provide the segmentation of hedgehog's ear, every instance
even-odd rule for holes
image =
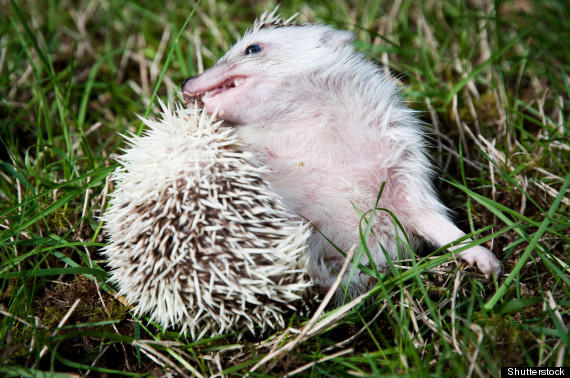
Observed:
[[[320,39],[320,41],[322,46],[329,46],[336,50],[337,49],[346,45],[352,42],[355,38],[355,34],[349,31],[331,29],[326,31]]]

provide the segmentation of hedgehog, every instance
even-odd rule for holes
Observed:
[[[135,314],[148,314],[150,319],[165,328],[176,328],[185,333],[189,330],[193,339],[235,331],[266,329],[284,326],[283,314],[295,308],[313,285],[307,270],[307,253],[308,227],[287,210],[265,179],[266,169],[258,164],[237,138],[233,129],[224,125],[196,107],[166,106],[161,103],[163,112],[160,120],[141,119],[148,128],[140,138],[135,135],[125,136],[129,147],[118,160],[121,165],[113,174],[115,186],[109,208],[103,216],[108,243],[103,252],[111,269],[111,279],[119,286],[119,292],[132,307]]]
[[[375,211],[372,223],[372,232],[367,244],[372,260],[365,253],[358,263],[367,266],[387,267],[387,258],[396,261],[418,249],[427,241],[437,247],[447,246],[469,264],[477,266],[487,277],[501,272],[501,263],[489,249],[474,243],[451,221],[448,210],[437,197],[432,182],[434,169],[426,153],[427,145],[422,124],[415,112],[406,106],[399,93],[397,82],[353,48],[354,33],[319,24],[297,24],[292,18],[285,20],[274,11],[264,13],[245,34],[213,67],[183,82],[182,91],[186,102],[200,102],[210,114],[218,108],[220,118],[236,128],[237,135],[259,162],[270,169],[262,175],[281,197],[289,211],[306,219],[314,226],[309,240],[310,270],[317,284],[325,291],[331,286],[345,259],[340,250],[346,251],[355,243],[360,242],[360,233],[366,227],[357,209],[364,213],[374,208],[380,189],[384,185],[378,207],[390,211]],[[343,284],[353,296],[368,289],[376,281],[361,273],[343,277]],[[411,246],[403,245],[404,233],[408,236]],[[397,218],[403,230],[394,224],[393,217]],[[456,251],[469,242],[473,246]]]

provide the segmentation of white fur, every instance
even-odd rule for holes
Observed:
[[[379,67],[368,61],[351,44],[353,34],[321,25],[271,26],[278,18],[272,13],[256,23],[211,69],[185,82],[183,91],[187,99],[201,99],[209,113],[217,109],[221,118],[237,126],[239,135],[260,162],[271,169],[266,178],[283,198],[289,209],[312,222],[324,235],[345,251],[359,241],[359,217],[351,202],[363,212],[372,209],[382,182],[387,183],[378,207],[393,211],[416,247],[422,238],[439,247],[448,244],[465,235],[449,219],[446,208],[436,197],[431,183],[432,167],[426,153],[426,145],[419,121],[413,112],[402,103],[395,81],[384,75]],[[314,277],[325,290],[335,279],[334,270],[338,271],[344,259],[317,231],[311,237],[311,260]],[[379,242],[394,260],[402,254],[392,219],[387,212],[377,211],[373,228],[379,240],[370,239],[369,245],[375,264],[381,268],[387,265]],[[472,247],[462,256],[469,264],[475,264],[487,275],[500,272],[500,263],[490,251],[482,247]],[[369,286],[369,277],[358,273],[351,282],[353,294]],[[245,54],[246,47],[257,44],[262,50],[255,54]],[[370,264],[365,256],[360,263]]]

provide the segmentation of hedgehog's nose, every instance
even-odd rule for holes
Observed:
[[[184,93],[184,88],[189,81],[199,76],[199,75],[191,77],[190,77],[184,80],[181,86],[181,89]]]

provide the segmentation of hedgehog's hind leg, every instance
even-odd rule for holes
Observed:
[[[451,244],[450,250],[455,250],[462,245],[454,245],[456,240],[465,236],[465,233],[462,231],[444,215],[433,212],[417,212],[423,216],[414,222],[415,229],[419,235],[439,248],[445,245]],[[470,248],[461,253],[460,257],[469,264],[476,267],[489,278],[494,273],[497,277],[501,270],[501,263],[491,251],[479,245]],[[460,243],[464,244],[473,240],[469,238]]]

